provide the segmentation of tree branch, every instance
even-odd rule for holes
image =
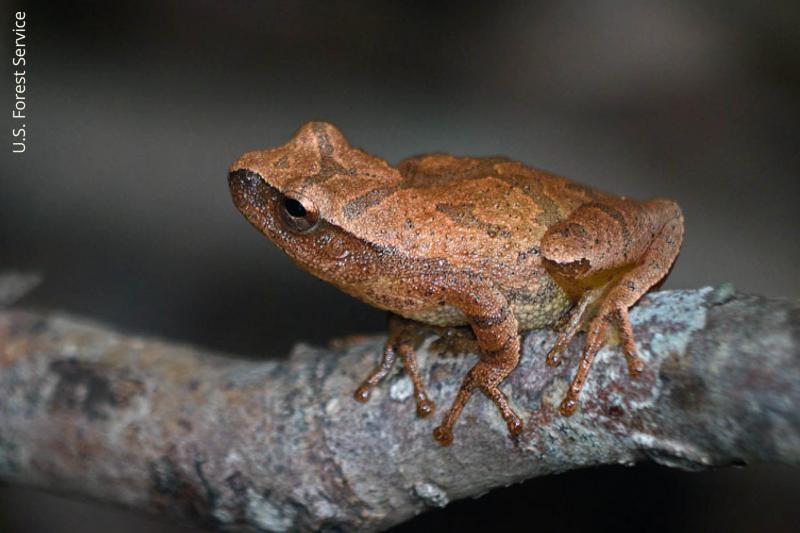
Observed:
[[[596,360],[576,415],[565,419],[556,411],[575,367],[582,337],[573,343],[560,369],[548,368],[544,355],[556,336],[548,330],[526,334],[521,365],[502,386],[526,424],[522,437],[512,440],[493,405],[479,394],[470,401],[455,429],[456,443],[443,449],[430,436],[439,416],[421,420],[415,416],[410,381],[400,372],[394,373],[365,406],[354,401],[351,393],[377,361],[383,338],[366,338],[329,349],[298,345],[287,362],[260,362],[208,354],[184,345],[123,335],[98,325],[59,314],[40,314],[18,310],[0,310],[0,478],[10,482],[107,501],[229,531],[288,531],[324,529],[377,530],[402,522],[425,509],[533,477],[587,466],[650,460],[687,469],[754,461],[800,462],[800,303],[740,295],[725,287],[649,294],[631,313],[639,348],[648,368],[639,378],[629,378],[618,347],[603,348]],[[429,355],[430,339],[420,353],[420,364],[440,412],[448,405],[475,357],[442,358]]]

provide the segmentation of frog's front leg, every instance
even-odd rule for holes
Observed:
[[[431,415],[435,409],[435,405],[428,397],[417,366],[416,355],[416,348],[420,345],[422,327],[419,323],[391,314],[389,318],[389,336],[384,346],[381,362],[362,383],[354,393],[355,399],[361,402],[366,402],[370,398],[371,392],[390,372],[395,362],[397,354],[401,357],[406,372],[413,383],[417,414],[422,418]]]
[[[493,401],[506,423],[511,434],[516,435],[522,431],[522,422],[509,405],[505,396],[497,387],[517,366],[520,355],[520,338],[517,320],[503,296],[488,287],[465,287],[446,298],[449,304],[459,308],[464,312],[476,336],[481,358],[466,375],[452,405],[443,418],[442,423],[434,429],[433,436],[441,445],[449,445],[453,440],[453,427],[458,419],[463,408],[475,390],[480,390]]]
[[[642,203],[624,199],[609,198],[603,201],[582,205],[566,219],[551,227],[542,239],[542,256],[548,272],[569,292],[583,294],[568,323],[548,356],[548,363],[558,364],[558,353],[568,344],[585,314],[593,311],[591,304],[598,304],[590,321],[578,370],[560,407],[561,413],[566,416],[573,414],[595,355],[605,340],[609,324],[614,324],[619,331],[630,375],[638,375],[645,367],[637,355],[632,327],[628,315],[628,308],[638,301],[644,293],[665,277],[678,254],[683,235],[683,216],[677,203],[666,199],[657,199]]]

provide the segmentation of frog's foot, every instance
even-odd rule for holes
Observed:
[[[605,341],[608,325],[607,317],[598,314],[591,321],[587,335],[578,369],[565,397],[560,405],[560,413],[564,416],[571,416],[576,410],[580,393],[584,385],[593,361],[595,355]]]
[[[602,293],[602,288],[591,289],[586,290],[578,302],[571,311],[567,321],[559,332],[556,341],[551,349],[548,353],[546,361],[548,365],[555,367],[559,366],[561,362],[561,354],[571,341],[577,332],[583,320],[587,309],[598,300]]]
[[[390,339],[385,345],[381,361],[378,365],[361,384],[356,390],[353,397],[360,402],[367,402],[370,398],[372,389],[376,387],[388,374],[391,370],[396,359],[396,353],[394,345]]]
[[[606,302],[613,302],[602,305],[590,323],[578,370],[560,407],[561,414],[565,416],[571,416],[576,410],[580,393],[584,385],[595,356],[605,341],[609,324],[616,326],[621,337],[623,350],[626,358],[629,374],[637,377],[644,369],[644,363],[637,355],[633,332],[626,306],[613,303],[614,299],[607,299]]]
[[[453,443],[453,427],[470,397],[477,388],[493,401],[507,425],[510,434],[515,436],[520,434],[523,428],[522,421],[509,405],[506,396],[499,390],[498,385],[510,372],[514,368],[500,367],[494,366],[490,363],[482,360],[477,363],[466,376],[451,407],[444,417],[442,423],[432,431],[436,441],[445,446]]]
[[[419,343],[418,326],[407,320],[392,316],[390,320],[390,335],[384,347],[383,355],[380,363],[361,384],[354,393],[354,397],[357,401],[364,402],[368,401],[371,395],[371,391],[390,373],[398,354],[403,361],[405,370],[413,383],[417,414],[421,417],[427,417],[435,412],[435,404],[429,399],[418,369],[416,358],[416,347]]]

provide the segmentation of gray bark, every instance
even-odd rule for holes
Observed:
[[[558,405],[574,372],[583,335],[575,340],[558,370],[546,366],[544,354],[556,337],[550,330],[526,333],[521,364],[502,387],[525,422],[524,434],[513,440],[492,404],[479,394],[473,397],[455,428],[455,444],[442,448],[430,434],[476,356],[438,357],[430,351],[431,336],[420,351],[420,366],[440,413],[426,419],[416,418],[409,381],[398,368],[364,405],[352,400],[353,389],[377,362],[384,338],[361,338],[326,348],[297,344],[287,362],[255,361],[209,353],[167,341],[129,336],[97,324],[57,313],[37,313],[12,308],[0,312],[0,480],[100,500],[178,518],[202,526],[228,531],[381,530],[433,507],[533,477],[589,466],[650,460],[684,469],[760,461],[800,463],[800,303],[736,294],[730,286],[655,293],[646,296],[631,312],[639,350],[648,367],[638,379],[627,376],[623,354],[613,345],[598,353],[577,413],[568,419],[558,415]],[[0,281],[6,288],[21,278],[11,276]]]

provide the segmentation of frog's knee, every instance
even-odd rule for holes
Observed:
[[[566,218],[550,227],[543,237],[541,245],[541,253],[545,265],[552,273],[574,279],[586,278],[603,271],[609,270],[629,264],[640,256],[652,238],[645,209],[639,204],[628,200],[615,200],[604,202],[596,202],[582,205]]]
[[[546,266],[552,271],[556,272],[563,276],[571,278],[579,278],[589,273],[592,269],[591,259],[592,255],[592,244],[595,238],[590,231],[581,223],[567,219],[556,224],[547,230],[542,239],[540,248],[541,254]]]

